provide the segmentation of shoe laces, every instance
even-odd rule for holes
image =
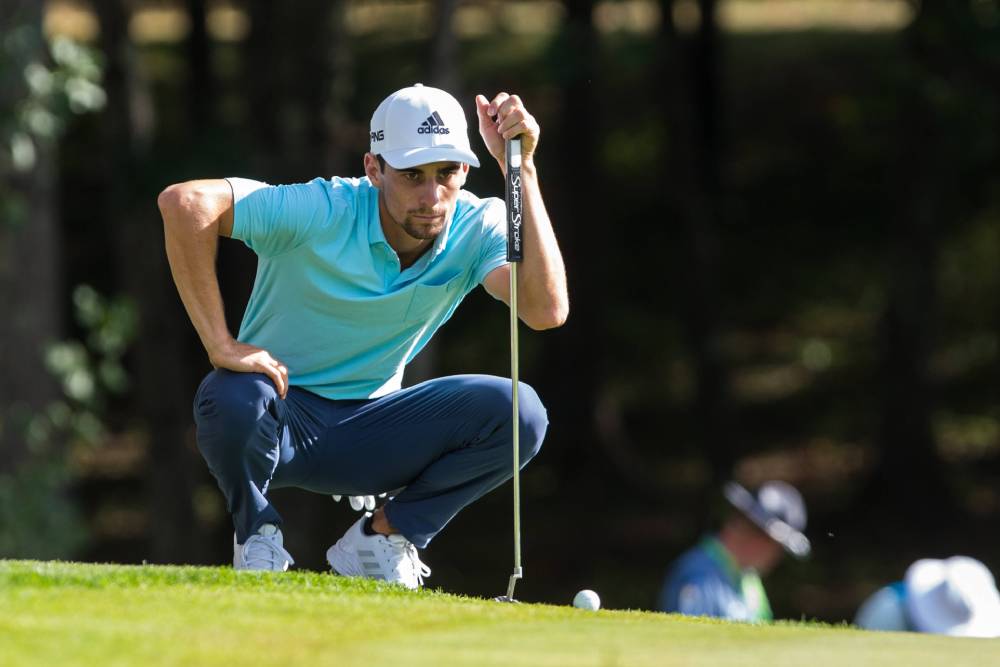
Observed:
[[[393,563],[397,568],[405,563],[405,567],[409,570],[419,586],[423,585],[424,578],[428,578],[431,574],[431,569],[424,563],[420,560],[417,549],[413,544],[400,535],[396,534],[387,537],[387,541],[392,547],[397,556]]]
[[[278,543],[274,536],[256,534],[249,537],[243,546],[242,557],[244,568],[252,570],[259,570],[282,571],[286,569],[286,563],[291,565],[294,561],[289,553]]]

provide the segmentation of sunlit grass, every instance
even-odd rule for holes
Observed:
[[[870,633],[818,624],[782,623],[771,626],[754,626],[636,611],[587,612],[567,607],[527,604],[508,604],[429,591],[412,592],[378,583],[307,572],[279,574],[240,573],[224,568],[91,565],[0,560],[0,665],[159,665],[163,664],[344,665],[710,665],[908,665],[971,664],[983,660],[996,644],[916,635]]]

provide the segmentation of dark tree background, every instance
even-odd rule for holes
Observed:
[[[104,425],[97,442],[83,447],[74,431],[54,435],[67,473],[58,493],[77,509],[89,539],[59,556],[89,560],[226,563],[232,532],[222,501],[195,448],[189,401],[209,365],[170,281],[155,200],[163,186],[186,179],[240,175],[276,183],[360,173],[370,114],[387,93],[418,81],[449,88],[466,106],[473,129],[475,93],[517,92],[544,128],[538,160],[544,193],[567,261],[573,313],[561,330],[522,334],[522,375],[548,403],[551,425],[545,448],[523,476],[524,599],[565,602],[583,586],[600,591],[608,607],[651,608],[667,564],[717,519],[722,481],[787,479],[807,496],[815,557],[805,563],[786,563],[767,582],[779,616],[849,619],[859,601],[919,557],[966,553],[999,568],[1000,464],[1000,186],[997,160],[1000,94],[1000,5],[994,0],[868,2],[872,23],[863,30],[847,22],[791,30],[769,3],[728,0],[450,2],[209,0],[16,2],[18,23],[74,35],[101,53],[106,104],[100,112],[71,116],[66,133],[26,173],[0,169],[0,197],[24,202],[28,222],[0,221],[0,292],[9,308],[0,335],[5,386],[0,392],[0,496],[38,453],[25,434],[25,416],[63,395],[43,359],[48,342],[89,338],[70,297],[79,283],[132,304],[139,325],[124,360],[131,387],[88,408]],[[496,595],[510,569],[510,487],[506,486],[462,513],[426,553],[436,587],[478,595]],[[412,366],[406,381],[457,372],[508,373],[507,313],[477,290]],[[273,495],[286,518],[286,542],[301,567],[324,569],[323,550],[350,524],[352,512],[328,498],[283,490]],[[224,242],[218,264],[230,325],[236,331],[252,283],[256,258],[237,242]],[[467,186],[481,196],[500,195],[503,182],[485,159]],[[0,91],[0,122],[12,124],[23,90],[8,84]],[[0,81],[20,80],[9,53],[0,64]],[[739,3],[773,22],[740,24]],[[24,547],[1,555],[52,557]],[[32,506],[48,507],[48,486]],[[810,12],[806,0],[785,11]]]

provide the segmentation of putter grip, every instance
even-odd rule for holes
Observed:
[[[507,213],[507,262],[520,262],[523,258],[523,240],[522,233],[523,203],[521,189],[521,142],[519,138],[507,140],[506,147],[506,190],[505,197]]]

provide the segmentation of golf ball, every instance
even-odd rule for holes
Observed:
[[[600,607],[600,599],[597,593],[591,590],[585,590],[578,591],[573,600],[573,606],[577,608],[592,610],[598,610]]]

